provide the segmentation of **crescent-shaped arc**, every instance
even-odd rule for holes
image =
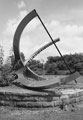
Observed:
[[[53,43],[52,41],[46,44],[40,48],[29,57],[24,63],[24,65],[28,65],[32,60],[34,58],[41,52],[47,48],[48,47],[54,44]],[[61,40],[58,38],[54,40],[55,43]]]
[[[20,55],[20,51],[19,47],[20,39],[22,33],[27,24],[38,15],[36,14],[35,10],[34,10],[29,13],[29,14],[25,16],[23,20],[21,21],[16,30],[13,41],[13,47],[15,58],[15,60],[14,65],[17,61],[21,60],[21,61],[24,66],[24,63]],[[39,80],[44,80],[46,79],[36,74],[31,70],[29,69],[31,68],[27,67],[27,73],[29,76],[30,77],[34,79],[38,80],[41,79]]]
[[[27,77],[30,77],[37,80],[45,80],[46,78],[40,76],[33,72],[28,66],[28,65],[32,60],[34,58],[41,52],[48,47],[52,45],[53,45],[52,41],[48,43],[39,49],[31,55],[29,59],[28,59],[24,62],[24,66],[26,66],[26,70],[22,73]],[[54,40],[55,43],[59,41],[61,39],[58,38]]]
[[[19,47],[20,39],[22,33],[26,25],[33,19],[37,16],[36,11],[34,10],[32,11],[27,15],[26,15],[22,21],[21,21],[16,30],[14,37],[13,44],[13,48],[15,56],[15,63],[19,60],[21,59],[23,65],[25,66],[26,60],[25,63],[22,59],[20,55],[20,51]],[[44,80],[47,78],[44,78],[36,74],[27,66],[27,67],[26,71],[28,72],[24,72],[28,74],[26,74],[28,78],[29,77],[30,77],[37,80]],[[38,54],[44,49],[49,46],[51,45],[49,43],[48,45],[43,47],[33,54],[31,58],[30,58],[27,62],[30,60],[31,60],[32,57],[33,59],[33,55],[34,57]],[[52,45],[52,42],[51,43]]]
[[[16,30],[13,41],[13,48],[15,56],[15,63],[19,60],[21,60],[24,66],[25,66],[25,65],[20,55],[19,44],[21,35],[25,27],[31,20],[37,16],[37,14],[35,10],[31,11],[28,15],[26,15],[22,21],[21,21]],[[30,86],[24,85],[20,83],[22,85],[19,87],[23,86],[27,87],[27,89],[35,90],[39,89],[37,90],[42,89],[46,89],[52,87],[53,85],[56,86],[57,85],[57,81],[53,81],[52,83],[46,85],[45,83],[44,85],[44,81],[42,85],[38,87],[38,86],[33,87],[35,86]],[[30,69],[27,65],[26,69],[25,73],[26,72],[27,75],[28,73],[28,76],[32,78],[37,80],[41,79],[46,80],[46,78],[42,78],[42,77],[36,74],[31,70]],[[40,50],[39,54],[41,52]],[[37,52],[36,54],[38,54]],[[34,54],[33,56],[35,56]]]
[[[20,59],[22,59],[20,55],[20,51],[19,47],[20,39],[22,33],[27,24],[34,18],[38,15],[36,14],[35,10],[31,11],[28,15],[26,15],[22,21],[21,21],[16,30],[13,41],[13,47],[15,58],[15,63]]]

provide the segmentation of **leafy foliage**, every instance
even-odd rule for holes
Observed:
[[[0,44],[0,69],[2,69],[4,57],[4,51],[2,46]]]
[[[48,60],[44,63],[40,63],[42,62],[38,60],[33,60],[29,63],[29,67],[36,73],[41,75],[45,74],[50,75],[65,74],[69,74],[69,71],[67,67],[64,62],[60,56],[50,56],[46,59]],[[15,59],[13,51],[13,49],[10,50],[10,54],[7,59],[5,63],[6,64],[3,64],[4,58],[4,53],[3,48],[4,47],[0,46],[0,83],[7,84],[9,84],[13,77],[14,76],[9,76],[11,73],[13,66],[15,70],[17,70],[23,67],[22,62],[19,60],[15,65],[14,63]],[[82,75],[83,73],[83,54],[79,53],[80,54],[74,53],[76,54],[64,55],[63,57],[66,62],[71,70],[72,71],[79,71]],[[23,61],[25,61],[25,57],[23,53],[21,53],[21,57]]]
[[[29,66],[32,70],[38,74],[42,74],[43,72],[43,64],[38,60],[32,60],[29,65]]]
[[[50,55],[47,59],[46,63],[44,64],[45,68],[44,66],[45,74],[55,75],[56,74],[69,74],[70,73],[67,67],[61,57],[57,56],[55,57],[51,56]],[[66,62],[71,70],[72,71],[79,71],[81,74],[83,70],[83,54],[79,54],[75,53],[76,54],[64,55],[63,57]],[[32,63],[31,61],[30,66],[34,72],[35,71],[37,74],[40,70],[42,72],[38,74],[42,74],[43,72],[42,73],[43,67],[43,66],[40,61],[32,60]]]

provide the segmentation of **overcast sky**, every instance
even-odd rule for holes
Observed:
[[[58,47],[62,53],[62,54],[66,54],[83,52],[83,0],[0,0],[0,44],[3,45],[5,53],[5,55],[6,57],[9,53],[10,48],[12,47],[13,39],[14,34],[17,27],[19,23],[23,18],[24,16],[34,9],[36,9],[37,12],[43,21],[47,28],[53,38],[53,39],[60,38],[60,42],[58,43],[57,44]],[[28,25],[27,26],[23,32],[22,36],[21,37],[20,48],[23,53],[24,51],[24,53],[27,58],[36,50],[41,46],[48,42],[50,42],[50,40],[43,28],[38,19],[36,18]],[[43,59],[47,57],[48,56],[50,56],[55,55],[53,56],[59,55],[54,47],[50,47],[45,51],[44,51],[40,54],[40,58]]]

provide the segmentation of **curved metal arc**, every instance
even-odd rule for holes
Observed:
[[[31,78],[37,80],[38,81],[42,80],[46,80],[47,79],[35,73],[27,66],[24,68],[27,69],[23,71],[23,75],[27,78]]]
[[[38,75],[31,70],[28,66],[28,65],[34,57],[35,57],[41,52],[45,49],[53,44],[54,43],[50,42],[48,43],[39,49],[34,53],[32,55],[29,59],[24,62],[25,67],[26,65],[26,70],[23,72],[24,76],[34,78],[32,79],[41,80],[45,80],[47,78],[42,77],[39,75]],[[57,42],[61,39],[58,38],[53,41],[56,42]]]
[[[32,11],[27,15],[26,15],[22,21],[21,21],[16,30],[13,41],[13,46],[15,57],[15,62],[17,62],[20,58],[21,60],[20,55],[19,44],[21,35],[26,25],[33,19],[38,15],[36,14],[35,10],[34,10]],[[22,62],[23,62],[23,61],[22,60]]]
[[[20,23],[17,28],[15,33],[13,42],[13,46],[15,57],[15,62],[16,62],[21,59],[22,63],[24,64],[20,56],[19,45],[20,39],[22,32],[27,24],[34,18],[37,16],[38,16],[36,12],[36,10],[34,10],[30,12]],[[57,86],[58,82],[54,81],[56,82],[54,82],[51,84],[45,84],[38,86],[40,87],[36,86],[32,86],[34,85],[28,87],[28,86],[26,86],[27,88],[33,90],[36,89],[46,89],[52,87],[54,86],[52,85]],[[39,77],[35,74],[34,73],[34,72],[30,70],[31,69],[27,67],[27,73],[29,73],[31,78],[32,75],[34,77],[32,78],[38,79],[36,78],[41,78],[39,75]],[[49,36],[51,35],[49,34],[48,34]],[[54,43],[53,40],[52,42]]]
[[[31,11],[28,15],[26,15],[22,21],[21,21],[16,30],[13,41],[13,46],[15,57],[15,63],[19,60],[21,60],[22,64],[25,66],[24,62],[21,57],[20,54],[19,46],[20,40],[21,35],[24,29],[29,22],[37,16],[36,11],[35,10]],[[25,67],[27,68],[27,73],[25,74],[27,78],[27,76],[28,76],[34,79],[38,80],[41,79],[39,80],[44,80],[46,79],[38,75],[31,70],[30,69],[29,67]]]
[[[26,16],[25,17],[20,23],[17,28],[15,33],[13,42],[13,46],[15,57],[15,62],[16,62],[21,59],[21,60],[24,66],[24,63],[21,58],[20,55],[19,44],[21,35],[25,27],[31,20],[37,16],[36,11],[34,10],[32,11]],[[29,77],[36,79],[36,80],[39,79],[45,80],[45,78],[41,78],[43,77],[37,75],[32,71],[31,71],[29,67],[25,68],[27,69],[26,72],[28,72],[24,74],[26,75],[27,74],[31,76]],[[36,85],[35,89],[37,89],[40,88],[38,89],[43,88],[41,89],[45,88],[45,86],[48,86],[47,85],[38,87]],[[33,90],[34,90],[34,86],[30,87],[32,86],[29,87]],[[37,52],[37,54],[38,54],[38,53]],[[49,86],[50,88],[50,85]],[[28,86],[27,85],[27,87],[28,87]],[[47,88],[48,87],[46,87],[46,88]]]
[[[33,58],[34,58],[41,52],[50,46],[54,44],[53,43],[52,41],[46,44],[40,48],[30,56],[31,57],[27,59],[24,63],[24,65],[28,65],[31,61]],[[58,38],[54,40],[55,43],[60,41],[60,39]]]

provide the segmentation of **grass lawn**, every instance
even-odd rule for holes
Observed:
[[[60,110],[57,108],[58,109],[53,108],[41,110],[33,110],[33,111],[21,109],[17,110],[19,109],[8,108],[7,106],[7,108],[1,107],[0,110],[0,120],[83,120],[83,108],[77,109],[74,111],[73,112],[69,111],[64,111]]]

